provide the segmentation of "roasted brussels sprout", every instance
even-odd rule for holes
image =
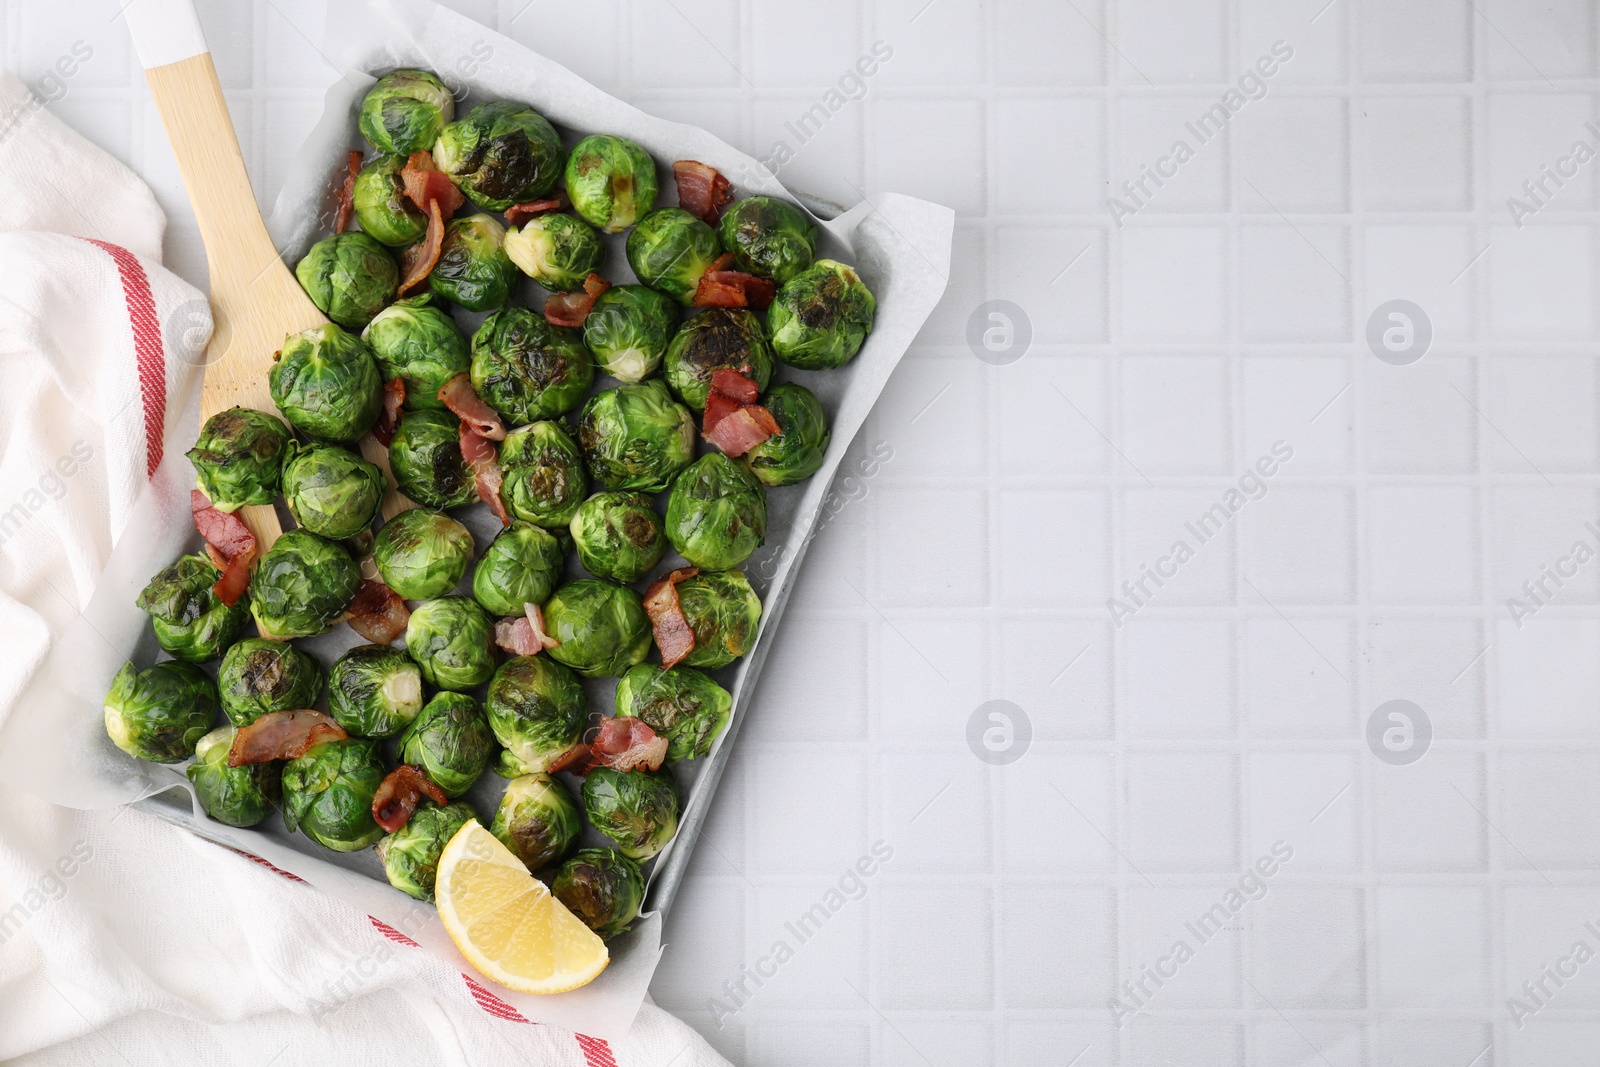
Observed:
[[[679,399],[696,411],[705,409],[712,375],[718,368],[739,371],[754,380],[760,390],[766,390],[775,364],[759,320],[746,309],[710,308],[685,322],[671,341],[664,358],[664,377]]]
[[[753,196],[735,202],[722,215],[718,229],[722,246],[734,253],[738,269],[771,279],[780,286],[813,263],[818,230],[802,211],[788,202],[764,196]]]
[[[381,155],[361,169],[353,185],[352,206],[362,231],[385,245],[398,248],[412,244],[424,236],[429,217],[404,193],[404,182],[400,173],[407,161],[405,156]]]
[[[212,730],[201,737],[195,748],[196,762],[187,768],[186,773],[204,810],[213,819],[233,827],[250,827],[262,822],[278,805],[281,777],[278,765],[270,762],[229,767],[227,758],[238,729],[230,724]]]
[[[589,273],[597,271],[604,257],[604,248],[595,230],[574,215],[552,213],[530,219],[521,228],[508,231],[505,238],[505,253],[521,271],[549,290],[566,291],[581,288]]]
[[[397,302],[375,316],[361,336],[371,349],[384,380],[399,378],[405,381],[405,410],[444,410],[445,406],[437,397],[440,388],[456,375],[470,370],[470,357],[466,338],[447,313],[429,304],[431,293]]]
[[[198,487],[218,510],[230,513],[243,505],[271,504],[280,490],[282,469],[290,434],[282,420],[268,413],[241,407],[235,407],[215,414],[207,420],[195,445],[187,455],[196,472]]]
[[[458,802],[442,807],[429,803],[418,808],[400,831],[384,836],[374,848],[384,867],[387,878],[392,886],[421,901],[433,903],[438,863],[445,847],[462,825],[477,817],[469,804]]]
[[[667,504],[665,529],[668,539],[690,564],[705,570],[725,570],[743,563],[765,540],[767,512],[764,486],[737,461],[718,451],[702,456],[676,478]]]
[[[342,446],[316,444],[301,446],[297,444],[284,467],[283,489],[290,512],[303,528],[334,541],[350,538],[369,528],[377,514],[387,483],[382,470]]]
[[[320,663],[312,656],[286,642],[249,637],[232,645],[223,657],[218,674],[219,693],[223,711],[232,725],[244,727],[268,712],[315,708],[323,689],[326,675]]]
[[[627,238],[625,248],[629,264],[640,281],[667,294],[686,306],[693,302],[701,277],[722,252],[716,232],[706,223],[680,208],[671,207],[653,210],[641,218]]]
[[[324,632],[336,622],[354,598],[361,579],[359,567],[342,546],[304,530],[292,530],[279,537],[258,562],[250,583],[251,611],[263,635],[279,639],[314,636]]]
[[[378,367],[366,345],[357,337],[330,323],[287,337],[269,373],[269,390],[276,405],[291,425],[312,438],[353,444],[371,429],[381,412],[381,381]]]
[[[474,542],[471,533],[463,524],[438,511],[412,509],[397,516],[379,529],[374,546],[373,559],[384,582],[404,599],[426,600],[447,595],[459,584],[473,558]]]
[[[506,254],[504,246],[505,228],[491,215],[477,214],[448,221],[439,259],[429,277],[430,292],[436,297],[454,302],[471,311],[480,312],[493,310],[506,304],[516,277],[516,268]]]
[[[832,260],[821,259],[783,284],[767,314],[773,352],[785,363],[798,368],[815,370],[839,368],[850,361],[859,351],[875,320],[875,298],[852,268]]]
[[[638,770],[620,772],[604,766],[588,773],[583,786],[583,805],[591,824],[616,843],[624,856],[643,862],[660,852],[675,834],[679,815],[679,790],[671,774],[664,770],[653,772]]]
[[[295,274],[301,285],[318,309],[339,325],[354,330],[360,330],[381,310],[395,299],[399,283],[398,267],[388,250],[371,235],[361,231],[346,231],[317,241],[295,267]]]
[[[340,852],[357,852],[374,844],[384,833],[371,814],[374,796],[385,775],[377,741],[353,738],[316,744],[303,755],[284,764],[282,779],[284,822],[291,833],[298,830],[329,849]]]
[[[582,339],[601,369],[624,384],[638,383],[658,368],[678,324],[678,309],[671,299],[654,289],[641,285],[619,285],[606,290],[595,302],[584,322]]]
[[[660,492],[693,460],[696,437],[694,418],[688,409],[674,400],[663,382],[653,379],[634,385],[624,385],[598,393],[585,404],[578,424],[578,442],[594,480],[606,489]]]
[[[641,493],[606,492],[593,495],[580,506],[571,523],[570,528],[581,564],[593,575],[623,584],[639,581],[661,561],[666,545],[662,524],[649,498]]]
[[[561,860],[576,845],[581,831],[582,817],[575,800],[561,783],[546,773],[537,772],[520,776],[508,782],[489,830],[532,872]]]
[[[382,76],[364,98],[359,113],[358,124],[361,134],[378,152],[406,157],[415,152],[431,150],[445,125],[454,118],[454,96],[437,76],[426,70],[399,69]]]
[[[423,704],[420,668],[403,651],[385,645],[369,644],[351,648],[337,659],[330,670],[328,683],[330,715],[353,736],[387,739],[400,733],[418,716]]]
[[[431,699],[401,735],[398,750],[400,762],[420,767],[447,796],[456,797],[465,793],[480,777],[496,747],[494,736],[476,700],[467,694],[442,691]]]
[[[460,450],[460,423],[456,416],[442,409],[407,412],[400,420],[389,447],[390,466],[399,492],[418,503],[431,508],[461,507],[479,500],[474,474]]]
[[[493,540],[477,562],[473,577],[473,595],[482,606],[493,615],[506,616],[523,614],[526,604],[543,604],[563,574],[566,555],[555,535],[533,524],[516,520]]]
[[[242,597],[230,607],[211,591],[222,574],[205,555],[184,555],[153,577],[137,599],[137,606],[151,616],[155,635],[161,647],[176,658],[195,663],[202,663],[218,657],[236,640],[249,614],[248,600]]]
[[[501,497],[509,512],[515,517],[544,527],[565,529],[588,490],[588,479],[578,447],[559,423],[536,422],[509,433],[502,445],[499,460],[503,477]]]
[[[695,648],[681,663],[686,666],[712,670],[725,666],[748,651],[755,638],[761,614],[761,603],[742,571],[702,572],[677,584],[676,589],[681,609],[696,638]]]
[[[496,672],[488,688],[483,708],[495,737],[504,748],[497,772],[507,777],[545,771],[580,741],[588,721],[589,707],[582,684],[571,670],[545,655],[511,657]]]
[[[641,907],[646,882],[638,863],[616,850],[601,848],[587,848],[578,851],[560,867],[550,886],[552,894],[601,938],[608,939],[626,932]]]
[[[750,449],[743,457],[744,464],[762,483],[770,487],[789,485],[803,480],[821,468],[830,439],[826,416],[814,394],[804,386],[786,382],[772,386],[760,400],[780,427],[780,432]]]
[[[419,665],[424,679],[439,688],[457,691],[469,690],[489,679],[495,669],[495,651],[492,620],[475,601],[463,596],[450,596],[424,602],[412,611],[406,632],[406,649]]]
[[[460,119],[445,126],[433,148],[434,161],[474,204],[487,211],[501,212],[515,204],[540,199],[554,187],[563,170],[563,150],[556,131],[544,117],[526,105],[508,101],[479,104]]]
[[[609,135],[591,135],[578,142],[569,154],[565,169],[565,186],[574,210],[588,223],[606,233],[620,233],[653,208],[658,191],[655,163],[643,147],[628,139]]]
[[[619,682],[615,695],[616,714],[620,717],[636,717],[648,724],[658,736],[667,737],[669,744],[667,758],[673,761],[702,758],[710,753],[713,744],[726,725],[732,709],[731,696],[723,687],[699,670],[680,666],[665,669],[651,664],[640,664],[627,672]]]
[[[164,763],[180,762],[193,754],[197,743],[212,727],[219,707],[216,686],[205,672],[191,663],[173,660],[160,662],[141,672],[130,663],[124,664],[115,677],[103,705],[105,726],[110,739],[123,751],[132,757]]]
[[[651,643],[652,629],[638,594],[623,586],[597,579],[580,579],[558,588],[544,606],[546,632],[560,643],[547,654],[588,678],[618,676],[645,658]]]
[[[587,393],[594,376],[594,364],[577,331],[552,325],[529,308],[509,307],[489,316],[472,336],[471,379],[477,395],[508,420],[519,425],[560,415],[577,407]]]

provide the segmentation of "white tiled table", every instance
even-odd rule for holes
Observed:
[[[789,141],[791,185],[844,202],[892,189],[948,202],[960,212],[951,289],[856,447],[893,451],[815,546],[676,914],[654,993],[738,1062],[751,1064],[1496,1065],[1593,1063],[1600,1040],[1600,963],[1588,963],[1519,1028],[1507,1000],[1583,939],[1600,906],[1600,562],[1589,561],[1519,628],[1506,605],[1600,520],[1595,362],[1596,167],[1589,161],[1519,229],[1506,202],[1582,140],[1596,146],[1596,12],[1582,0],[991,0],[839,2],[460,0],[455,6],[535,46],[640,107],[704,126],[760,156]],[[204,260],[176,173],[109,0],[10,2],[1,33],[7,65],[32,82],[78,39],[94,49],[52,108],[147,177],[171,215],[170,261],[200,283]],[[317,52],[322,6],[313,0],[210,1],[202,11],[260,196],[268,204],[333,75]],[[988,298],[1014,301],[1031,321],[1032,347],[1007,366],[981,362],[965,342],[970,315]],[[1367,348],[1368,316],[1394,298],[1423,307],[1434,337],[1420,363],[1390,366]],[[986,765],[966,743],[969,717],[989,699],[1014,701],[1032,721],[1031,746],[1015,763]],[[1432,725],[1427,755],[1406,766],[1381,761],[1366,741],[1368,716],[1393,699],[1414,701]],[[789,128],[880,39],[894,55],[802,146]],[[1281,440],[1294,453],[1206,544],[1186,530]],[[1280,39],[1294,51],[1205,144],[1187,129]],[[1120,227],[1104,201],[1182,138],[1195,151]],[[1196,551],[1118,628],[1105,602],[1182,539]],[[1227,891],[1281,840],[1294,850],[1246,904],[1228,913]],[[1119,1029],[1107,1002],[1148,967],[1176,975],[1144,987],[1149,1006]],[[789,927],[841,881],[862,888],[803,942]],[[736,1011],[726,989],[746,968],[774,972]],[[881,840],[894,854],[857,883],[847,872]],[[1220,902],[1229,921],[1203,939],[1187,926]],[[793,957],[765,963],[780,939]]]

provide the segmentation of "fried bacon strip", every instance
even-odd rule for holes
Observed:
[[[759,395],[759,385],[747,372],[724,367],[719,367],[713,371],[710,384],[711,391],[733,401],[739,405],[755,404]]]
[[[511,524],[511,518],[501,497],[503,474],[498,465],[496,450],[490,440],[476,432],[468,423],[462,421],[459,430],[459,444],[463,457],[474,471],[476,488],[480,499],[506,526]]]
[[[410,617],[410,613],[401,597],[381,580],[374,578],[364,578],[358,587],[356,596],[344,614],[344,620],[359,634],[371,643],[390,644],[404,633]]]
[[[532,218],[559,210],[565,206],[563,200],[558,197],[514,204],[503,213],[508,225],[518,226]]]
[[[746,374],[726,368],[718,368],[713,374],[702,424],[704,438],[729,456],[740,456],[782,430],[768,409],[755,403],[759,393],[759,386]]]
[[[588,745],[580,741],[554,760],[547,768],[548,774],[563,770],[572,770],[576,772],[586,772],[591,751]]]
[[[652,624],[655,641],[661,653],[663,667],[669,668],[680,662],[694,650],[696,638],[682,611],[676,590],[676,584],[699,573],[698,568],[688,567],[675,570],[651,585],[647,591],[643,604]]]
[[[526,615],[498,620],[495,626],[495,641],[500,648],[514,655],[530,656],[559,646],[560,642],[545,632],[542,610],[539,605],[529,602],[524,605]]]
[[[467,372],[462,372],[452,377],[437,391],[436,398],[441,402],[478,436],[489,440],[500,441],[505,439],[506,431],[499,415],[477,395]]]
[[[340,191],[337,216],[335,226],[335,233],[342,233],[349,227],[353,211],[353,187],[362,165],[362,152],[353,149],[347,156],[347,172]]]
[[[397,294],[402,297],[409,295],[427,281],[440,256],[445,233],[444,221],[439,201],[433,198],[426,208],[429,218],[423,239],[401,251],[403,278]]]
[[[776,287],[772,281],[747,273],[731,269],[735,257],[730,253],[723,253],[701,276],[693,302],[695,307],[753,307],[764,310],[771,304],[776,294]]]
[[[249,583],[250,569],[256,557],[258,547],[255,537],[236,514],[223,512],[215,508],[202,491],[196,489],[191,491],[191,508],[194,525],[206,542],[207,555],[223,573],[213,587],[213,593],[228,606],[234,605],[245,592]]]
[[[439,202],[442,218],[450,218],[465,202],[464,196],[445,173],[437,169],[430,152],[420,151],[410,155],[400,173],[403,184],[403,192],[422,212],[428,212],[430,202]]]
[[[309,709],[266,713],[248,725],[239,729],[229,750],[228,765],[234,767],[265,762],[298,758],[315,745],[326,741],[343,740],[349,736],[344,728],[326,714]]]
[[[672,163],[680,207],[714,227],[718,223],[722,210],[734,200],[730,183],[716,169],[695,160],[680,160]]]
[[[441,806],[448,804],[448,798],[442,790],[428,778],[424,771],[414,765],[402,764],[387,774],[374,794],[371,811],[375,821],[387,832],[394,833],[404,828],[424,796]]]
[[[544,318],[552,325],[577,328],[582,326],[597,299],[612,286],[597,273],[590,273],[585,280],[582,291],[552,293],[547,299],[544,310]]]
[[[372,432],[378,441],[386,446],[392,442],[394,432],[398,423],[406,396],[406,384],[403,378],[396,377],[385,382],[383,387],[382,406],[379,419]]]
[[[585,772],[601,765],[625,772],[636,769],[652,771],[658,770],[664,761],[669,747],[667,738],[657,735],[653,729],[641,719],[630,717],[602,718],[596,737],[589,748],[589,762]]]

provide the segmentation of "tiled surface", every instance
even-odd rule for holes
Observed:
[[[653,992],[737,1061],[750,1064],[1561,1065],[1592,1062],[1600,1030],[1600,962],[1549,980],[1600,914],[1600,563],[1573,550],[1600,551],[1595,321],[1597,162],[1583,164],[1519,227],[1506,203],[1583,141],[1596,145],[1596,16],[1585,0],[991,0],[587,2],[462,0],[457,5],[651,111],[703,125],[761,156],[879,40],[894,50],[783,171],[792,184],[846,202],[889,188],[947,201],[960,215],[950,293],[885,394],[862,440],[893,452],[817,541],[680,903]],[[8,66],[34,83],[76,39],[94,49],[50,106],[147,177],[172,216],[170,260],[197,281],[204,263],[177,177],[109,0],[6,6],[0,37]],[[269,201],[333,74],[318,54],[320,0],[210,0],[203,9],[258,194]],[[1372,311],[1394,298],[1418,303],[1432,321],[1432,349],[1409,367],[1380,362],[1365,342]],[[1022,306],[1032,346],[1009,366],[974,359],[968,318],[988,298]],[[1394,698],[1423,708],[1433,739],[1421,761],[1395,766],[1368,742],[1368,717]],[[1031,720],[1030,746],[1014,763],[983,763],[968,722],[986,700],[1013,701]],[[1119,221],[1105,204],[1182,140],[1193,153]],[[1190,132],[1231,89],[1243,91],[1220,134]],[[1185,524],[1238,509],[1201,538]],[[1519,625],[1508,597],[1539,609]],[[1138,610],[1114,619],[1111,596]]]

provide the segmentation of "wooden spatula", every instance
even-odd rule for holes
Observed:
[[[304,292],[272,244],[253,193],[221,87],[191,0],[130,0],[124,9],[149,85],[188,191],[207,252],[215,330],[208,349],[200,402],[201,419],[236,405],[276,412],[266,384],[274,356],[288,335],[328,321]],[[263,552],[282,530],[272,505],[242,508],[242,518],[256,536]],[[385,448],[369,437],[362,444],[363,454],[390,475]],[[392,476],[382,513],[386,519],[413,505],[394,492]]]

